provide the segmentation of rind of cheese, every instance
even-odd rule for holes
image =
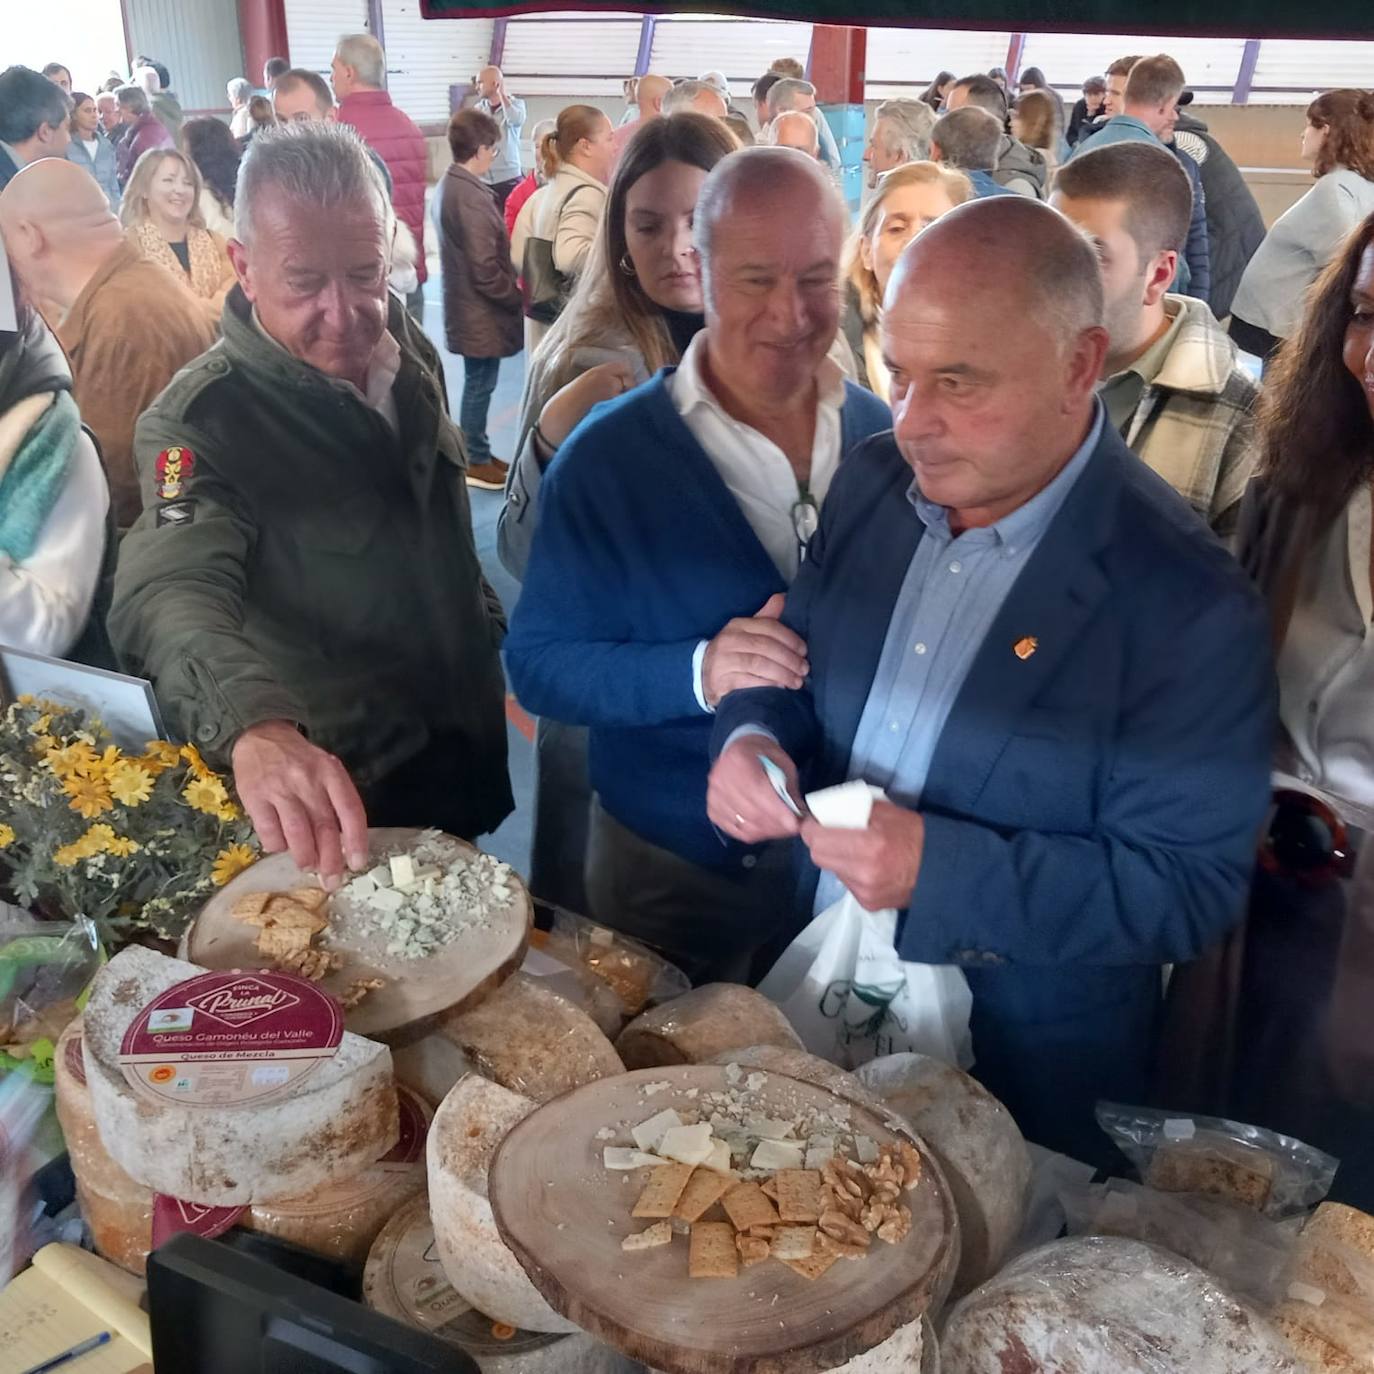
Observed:
[[[219,1108],[155,1104],[134,1093],[117,1064],[124,1033],[143,1008],[167,989],[206,970],[134,945],[118,953],[95,977],[84,1016],[84,1063],[101,1140],[111,1157],[134,1179],[157,1192],[206,1206],[238,1206],[300,1195],[355,1173],[379,1159],[397,1142],[398,1118],[390,1055],[387,1047],[346,1031],[333,1057],[321,1062],[289,1095],[265,1103]]]
[[[829,1371],[828,1374],[915,1374],[928,1368],[927,1362],[933,1353],[934,1336],[925,1332],[923,1322],[919,1320],[901,1328],[878,1346]],[[938,1369],[938,1355],[935,1355],[935,1368]]]
[[[707,1063],[732,1048],[766,1044],[801,1050],[801,1041],[780,1009],[761,994],[739,984],[710,983],[647,1011],[630,1023],[616,1040],[616,1047],[628,1070],[683,1063]]]
[[[860,1085],[903,1119],[930,1149],[949,1184],[960,1223],[961,1257],[952,1292],[956,1297],[968,1292],[996,1272],[1022,1228],[1031,1173],[1030,1155],[1019,1129],[1007,1109],[976,1080],[939,1060],[916,1054],[899,1054],[870,1061],[856,1072]]]
[[[1297,1374],[1297,1366],[1279,1333],[1253,1309],[1234,1298],[1206,1273],[1167,1251],[1120,1237],[1092,1236],[1057,1241],[1022,1255],[964,1299],[949,1314],[941,1336],[942,1367],[949,1374],[1009,1368],[1003,1356],[1012,1351],[1017,1374],[1065,1374],[1069,1371],[1188,1371],[1193,1374]]]
[[[659,1145],[657,1152],[665,1158],[693,1166],[704,1163],[713,1151],[711,1128],[707,1123],[674,1127],[668,1130]]]
[[[488,1172],[496,1150],[504,1136],[536,1107],[535,1103],[473,1073],[455,1085],[438,1109],[428,1135],[427,1152],[430,1207],[439,1259],[451,1285],[471,1304],[491,1319],[531,1331],[568,1332],[579,1328],[554,1312],[534,1287],[517,1259],[499,1236],[488,1198]]]
[[[643,1151],[656,1151],[667,1132],[684,1124],[676,1111],[672,1109],[664,1109],[632,1128],[631,1136],[638,1148]]]
[[[542,1103],[575,1087],[624,1072],[624,1066],[607,1038],[585,1012],[546,986],[544,980],[517,973],[476,1007],[442,1018],[438,1031],[461,1048],[479,1073],[509,1090]]]

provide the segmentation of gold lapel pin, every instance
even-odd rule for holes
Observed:
[[[1038,639],[1033,636],[1026,636],[1017,641],[1012,648],[1017,658],[1024,661],[1034,654],[1038,646]]]

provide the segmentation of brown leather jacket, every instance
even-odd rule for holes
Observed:
[[[453,163],[438,188],[442,198],[440,215],[444,318],[447,348],[453,353],[472,358],[502,358],[516,355],[524,345],[521,295],[501,213],[491,189],[464,168]]]

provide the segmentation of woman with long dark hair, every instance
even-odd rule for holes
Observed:
[[[200,172],[202,183],[198,204],[207,228],[227,239],[233,237],[233,211],[236,181],[242,151],[238,141],[224,123],[215,118],[199,117],[187,121],[182,128],[181,146]]]
[[[954,73],[944,70],[939,73],[927,88],[918,98],[938,113],[942,112],[949,93],[957,79]]]

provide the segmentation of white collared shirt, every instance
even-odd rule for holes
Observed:
[[[695,336],[667,385],[673,405],[696,440],[709,457],[765,549],[788,584],[795,578],[801,557],[792,512],[799,499],[799,484],[789,459],[777,444],[750,426],[730,416],[709,389],[702,370],[708,331],[702,330]],[[818,507],[822,505],[841,458],[841,411],[845,399],[843,370],[827,355],[817,373],[817,412],[808,490]]]
[[[762,545],[789,584],[796,576],[801,556],[792,512],[800,497],[798,482],[790,461],[780,447],[758,431],[729,415],[712,393],[702,373],[707,334],[704,329],[693,338],[677,370],[666,380],[670,399],[690,432],[710,459]],[[846,374],[829,355],[817,371],[817,411],[808,490],[817,507],[822,505],[841,458],[841,418]],[[708,641],[700,642],[693,659],[694,691],[703,712],[713,710],[705,698],[702,671]]]

